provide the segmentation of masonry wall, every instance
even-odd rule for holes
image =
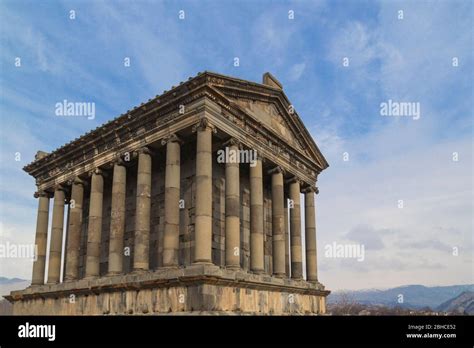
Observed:
[[[186,266],[192,264],[194,251],[194,239],[195,231],[194,227],[195,221],[195,194],[196,190],[195,173],[196,164],[195,155],[195,145],[194,141],[189,142],[191,143],[185,144],[181,147],[181,164],[180,199],[182,199],[184,204],[184,208],[180,209],[180,231],[179,262],[181,266]],[[162,262],[162,254],[160,254],[160,262]],[[164,211],[162,217],[164,220]],[[163,245],[161,241],[161,246]]]

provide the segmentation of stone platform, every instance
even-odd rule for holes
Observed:
[[[278,278],[262,274],[254,274],[241,271],[235,271],[212,265],[203,264],[179,268],[160,269],[156,271],[80,280],[56,284],[32,286],[24,290],[12,292],[7,298],[13,305],[13,314],[18,315],[195,315],[201,314],[218,315],[313,315],[325,313],[325,298],[329,293],[322,284],[289,279]]]

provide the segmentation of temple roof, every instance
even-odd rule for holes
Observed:
[[[288,108],[292,106],[284,92],[280,82],[270,73],[263,74],[263,83],[258,83],[207,71],[204,71],[189,79],[156,96],[115,118],[103,124],[56,149],[50,153],[39,151],[34,161],[22,168],[30,174],[43,164],[62,156],[90,142],[106,133],[110,133],[115,128],[137,119],[143,112],[168,104],[181,95],[190,91],[198,85],[208,85],[226,96],[232,104],[245,112],[250,113],[248,108],[241,104],[238,99],[231,97],[236,90],[240,93],[253,92],[263,94],[269,98],[285,119],[295,138],[302,143],[302,147],[309,149],[304,153],[318,164],[319,170],[325,170],[329,165],[296,112],[288,113]],[[249,94],[250,99],[254,98]]]

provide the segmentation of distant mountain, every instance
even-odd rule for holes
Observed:
[[[474,284],[469,285],[458,285],[448,286],[428,287],[420,285],[409,285],[383,290],[369,290],[347,291],[336,291],[328,296],[328,304],[333,304],[349,299],[355,302],[368,305],[382,305],[390,307],[400,307],[418,309],[426,307],[434,309],[444,303],[457,297],[464,292],[470,292],[474,291]]]
[[[24,289],[30,285],[32,281],[18,278],[12,278],[0,277],[0,297],[8,294],[12,291],[17,290]]]
[[[26,280],[18,278],[12,278],[0,277],[0,285],[7,284],[11,284],[26,281]]]
[[[447,301],[443,303],[436,308],[437,311],[448,312],[470,315],[474,315],[474,291],[465,291],[458,296]]]

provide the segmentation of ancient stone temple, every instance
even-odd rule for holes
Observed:
[[[319,314],[325,312],[325,299],[329,292],[318,282],[316,244],[315,198],[317,176],[328,164],[282,90],[282,85],[268,72],[260,84],[205,71],[50,153],[38,152],[35,161],[23,168],[36,179],[38,206],[36,232],[37,257],[33,265],[32,285],[24,290],[12,292],[8,298],[15,314],[210,314]]]

